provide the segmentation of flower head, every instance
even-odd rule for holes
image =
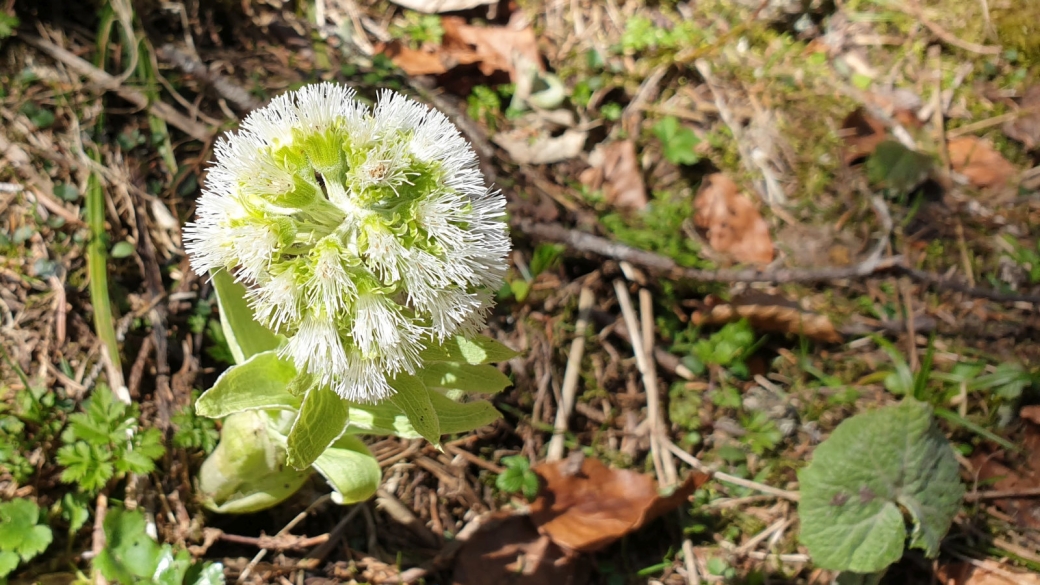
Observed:
[[[342,397],[361,402],[378,401],[392,393],[386,379],[402,372],[415,373],[422,346],[479,329],[491,304],[489,292],[501,286],[509,244],[504,221],[505,197],[486,186],[473,150],[444,115],[395,92],[381,91],[373,109],[356,100],[351,89],[324,82],[285,94],[245,118],[240,131],[223,137],[216,145],[216,161],[198,204],[197,219],[185,227],[186,248],[197,274],[224,267],[246,286],[248,298],[260,323],[290,338],[282,351],[300,370],[333,387]]]

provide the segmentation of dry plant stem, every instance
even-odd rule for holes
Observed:
[[[668,449],[660,449],[661,439],[664,435],[667,428],[665,418],[661,406],[655,359],[654,361],[655,338],[652,295],[648,289],[641,288],[639,292],[640,303],[641,335],[643,343],[644,362],[647,368],[643,381],[646,388],[647,397],[648,413],[652,420],[651,429],[658,438],[658,444],[664,476],[661,480],[662,487],[674,485],[679,481],[675,463]]]
[[[965,494],[964,498],[966,501],[973,502],[995,499],[1014,498],[1040,497],[1040,487],[1035,488],[1031,488],[1011,490],[994,490],[982,492],[973,492]]]
[[[376,504],[395,520],[407,528],[422,541],[423,545],[430,548],[435,548],[440,544],[440,539],[422,523],[411,510],[396,497],[385,490],[381,489],[376,492]]]
[[[772,171],[758,160],[744,138],[742,128],[731,113],[727,103],[711,71],[711,64],[705,59],[697,59],[694,64],[712,94],[721,119],[731,131],[738,148],[744,166],[753,174],[761,174],[765,182],[764,190],[756,184],[762,198],[770,206],[786,204],[786,195],[773,175]]]
[[[734,485],[751,489],[791,501],[798,501],[800,497],[798,493],[773,487],[727,474],[722,472],[718,472],[706,466],[692,455],[686,452],[670,441],[666,441],[665,446],[677,457],[699,471],[710,475],[717,480]]]
[[[917,2],[910,2],[905,4],[898,2],[891,2],[886,5],[912,16],[932,32],[940,41],[967,51],[983,55],[999,55],[1002,50],[1000,46],[983,45],[963,40],[950,33],[935,23],[926,18]]]
[[[614,280],[614,287],[626,325],[632,338],[632,344],[637,366],[642,378],[648,397],[653,388],[647,384],[647,372],[652,367],[647,364],[646,355],[638,322],[626,284],[622,279]],[[654,467],[656,476],[661,483],[665,480],[664,469],[661,454],[661,437],[658,431],[658,420],[653,416],[648,416],[650,428],[650,437],[651,457]]]
[[[183,115],[164,102],[158,101],[150,103],[147,97],[142,93],[122,85],[121,81],[68,51],[46,40],[34,35],[19,33],[18,38],[64,64],[78,74],[86,77],[107,91],[111,91],[142,109],[147,109],[153,114],[197,140],[206,141],[210,139],[212,131]]]
[[[212,72],[194,56],[183,51],[168,43],[158,48],[155,53],[159,58],[172,64],[184,73],[192,76],[212,87],[214,91],[229,102],[240,111],[250,111],[261,106],[261,102],[248,93],[245,89],[216,73]]]
[[[579,311],[575,329],[575,334],[569,352],[561,392],[561,402],[558,406],[554,427],[554,433],[549,445],[546,458],[547,462],[559,461],[563,456],[564,448],[564,435],[568,428],[568,420],[573,410],[585,346],[585,337],[588,326],[590,312],[595,299],[594,295],[590,288],[584,287],[580,290],[578,307]]]
[[[106,546],[106,536],[104,530],[104,520],[107,514],[107,496],[104,494],[99,494],[96,499],[95,516],[95,522],[92,531],[92,543],[91,550],[92,558],[95,558]],[[107,585],[107,582],[99,570],[94,573],[94,585]]]
[[[701,581],[697,567],[693,545],[691,539],[684,539],[682,546],[684,565],[687,574],[686,581],[688,585],[700,585]]]
[[[280,530],[274,537],[274,539],[289,533],[294,527],[305,519],[309,515],[311,511],[326,503],[331,499],[330,495],[326,494],[313,502],[303,511],[296,516]],[[236,583],[244,583],[254,567],[266,556],[268,549],[261,549],[243,570],[236,581]]]

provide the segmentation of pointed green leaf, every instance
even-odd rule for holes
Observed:
[[[390,381],[390,385],[397,391],[390,397],[390,401],[404,412],[415,431],[434,445],[439,445],[441,432],[437,414],[430,399],[430,392],[418,377],[400,373],[396,378]]]
[[[478,336],[471,338],[457,336],[445,341],[441,346],[431,346],[424,349],[420,354],[420,358],[425,362],[458,362],[476,365],[506,361],[518,355],[518,353],[498,342],[486,336]]]
[[[292,363],[279,357],[275,351],[271,350],[253,355],[244,362],[230,368],[221,375],[213,386],[199,397],[195,406],[197,415],[213,418],[220,418],[231,414],[248,410],[271,409],[299,409],[301,400],[289,393],[287,387],[296,376],[296,370]]]
[[[245,298],[246,288],[235,280],[226,270],[217,270],[210,273],[220,309],[221,323],[225,336],[236,362],[240,364],[255,354],[275,349],[280,345],[281,337],[258,323],[254,318],[254,314]]]
[[[332,497],[337,504],[348,504],[367,500],[377,491],[382,475],[381,466],[363,442],[354,436],[344,435],[318,457],[313,465],[326,479],[334,490]]]
[[[427,387],[463,390],[461,391],[494,394],[511,385],[511,380],[492,365],[475,365],[445,362],[427,364],[421,374],[422,380]]]
[[[304,397],[299,414],[291,429],[287,438],[288,464],[298,470],[306,469],[337,439],[342,435],[346,427],[349,412],[348,403],[326,385],[319,385],[311,388]]]
[[[801,522],[801,541],[807,546],[815,564],[825,569],[866,573],[877,572],[901,558],[907,536],[904,513],[913,523],[909,546],[925,550],[926,556],[933,557],[939,552],[939,544],[960,507],[963,491],[958,474],[958,465],[950,445],[934,423],[930,406],[908,398],[899,404],[855,416],[842,422],[827,440],[816,448],[811,464],[798,472],[801,494],[798,512]]]
[[[438,417],[441,434],[455,434],[466,433],[489,424],[502,417],[500,412],[488,401],[483,400],[461,403],[453,401],[437,391],[430,391],[429,396]]]
[[[421,437],[412,426],[404,412],[390,401],[385,401],[378,404],[362,404],[350,403],[350,409],[348,418],[349,424],[347,431],[351,433],[385,435],[394,435],[404,439],[413,439]]]

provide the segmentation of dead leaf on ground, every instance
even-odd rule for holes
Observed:
[[[554,137],[545,130],[534,130],[527,128],[518,128],[513,130],[496,134],[490,139],[506,151],[514,163],[521,164],[549,164],[569,159],[578,155],[582,150],[586,141],[587,133],[579,130],[566,130],[561,136]]]
[[[782,297],[762,293],[745,298],[737,297],[730,303],[711,304],[710,299],[706,299],[707,307],[702,311],[695,311],[691,316],[691,322],[695,325],[720,325],[746,319],[756,331],[803,335],[813,340],[831,343],[839,343],[844,339],[826,315],[803,311],[797,304]]]
[[[441,17],[441,23],[444,33],[441,45],[433,48],[415,49],[397,40],[376,45],[376,50],[386,56],[406,73],[410,75],[433,75],[445,73],[460,65],[477,64],[482,74],[489,76],[500,70],[510,75],[511,81],[516,82],[521,73],[515,64],[522,63],[542,70],[543,66],[534,33],[529,25],[520,23],[503,26],[486,26],[478,27],[467,24],[461,17]]]
[[[987,489],[1015,492],[1035,489],[1040,483],[1040,425],[1035,422],[1040,415],[1036,407],[1026,406],[1020,412],[1020,417],[1027,422],[1025,426],[1020,453],[1002,451],[995,453],[980,451],[970,458],[972,465],[977,471],[977,480],[980,484],[987,483]],[[992,503],[1022,527],[1036,529],[1040,529],[1040,502],[1034,497],[1009,498],[993,499]]]
[[[858,108],[847,115],[843,122],[839,134],[844,144],[844,161],[846,165],[851,165],[871,155],[876,150],[877,146],[887,139],[889,134],[885,123],[869,113],[863,108]],[[904,127],[918,127],[919,123],[911,110],[903,107],[896,107],[892,114],[893,118]]]
[[[697,227],[706,230],[708,242],[713,249],[741,263],[767,264],[773,260],[774,255],[773,244],[767,224],[752,201],[739,192],[738,186],[728,177],[720,172],[706,177],[694,201],[695,213],[694,222]]]
[[[948,141],[948,150],[952,169],[964,176],[975,186],[981,188],[1006,186],[1009,180],[1018,174],[1017,169],[998,152],[994,148],[990,142],[974,136],[964,136]]]
[[[498,0],[391,0],[391,2],[400,6],[413,10],[429,14],[435,14],[458,11],[467,10],[485,5],[495,4]]]
[[[1040,574],[1021,572],[1015,568],[990,559],[980,561],[980,566],[965,562],[953,563],[939,567],[936,576],[942,585],[1040,585]]]
[[[450,51],[475,52],[481,72],[485,75],[491,75],[498,71],[504,71],[510,74],[511,81],[516,82],[520,74],[514,66],[518,56],[522,57],[521,61],[535,64],[541,71],[542,63],[533,29],[528,24],[516,19],[517,12],[508,26],[484,26],[480,27],[469,25],[460,17],[443,17],[441,21],[444,32],[444,46]]]
[[[548,537],[540,534],[528,516],[517,515],[507,512],[496,512],[462,545],[456,558],[453,580],[453,585],[580,585],[587,582],[589,577],[589,567],[586,557],[569,554]]]
[[[580,181],[591,190],[602,190],[607,203],[618,208],[638,210],[642,209],[647,205],[648,199],[634,144],[630,139],[597,146],[590,157],[592,167],[582,172],[579,177]]]
[[[543,481],[542,488],[530,511],[530,517],[540,532],[565,549],[581,552],[592,552],[603,549],[622,537],[635,531],[659,516],[682,505],[694,491],[709,478],[703,474],[692,474],[668,496],[660,496],[655,482],[650,476],[633,471],[611,469],[598,460],[587,457],[576,470],[576,460],[569,458],[558,462],[540,464],[533,469]]]
[[[1040,85],[1034,85],[1025,91],[1020,104],[1019,115],[1014,119],[1004,124],[1003,129],[1006,134],[1013,139],[1020,142],[1029,150],[1033,150],[1040,146]]]

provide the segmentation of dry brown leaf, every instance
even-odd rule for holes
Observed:
[[[590,158],[593,166],[583,171],[579,177],[580,181],[592,190],[602,189],[607,203],[618,208],[638,210],[644,208],[649,202],[637,158],[634,142],[628,139],[598,146]]]
[[[980,566],[971,563],[963,562],[953,563],[939,567],[936,576],[942,585],[1040,585],[1040,574],[1021,572],[1015,568],[990,559],[980,561]]]
[[[409,9],[429,14],[435,14],[458,11],[467,10],[481,6],[495,3],[499,0],[391,0],[393,3]]]
[[[813,340],[839,344],[844,339],[826,315],[803,311],[798,305],[778,296],[761,294],[748,299],[734,298],[732,303],[712,305],[704,311],[693,312],[690,319],[694,325],[719,325],[746,319],[753,328],[757,331],[803,335]]]
[[[754,203],[739,192],[738,185],[721,172],[706,176],[694,202],[695,212],[694,222],[697,227],[705,230],[709,244],[713,249],[742,263],[767,264],[772,261],[774,254],[773,246],[768,227]]]
[[[883,123],[867,113],[861,108],[857,108],[846,117],[841,126],[840,135],[843,139],[845,152],[844,159],[847,166],[872,154],[878,145],[886,139],[887,131]]]
[[[469,25],[460,17],[443,17],[441,21],[444,32],[443,44],[446,50],[453,53],[475,53],[481,72],[485,75],[491,75],[498,71],[508,72],[512,81],[516,82],[519,75],[513,65],[516,60],[514,54],[519,54],[524,62],[533,63],[541,70],[542,63],[535,35],[530,26],[488,26],[478,27]]]
[[[1017,169],[998,152],[994,148],[990,142],[974,136],[964,136],[950,140],[947,145],[951,165],[954,170],[964,176],[975,186],[981,188],[1006,186],[1009,179],[1017,175]]]
[[[456,557],[453,579],[453,585],[580,585],[588,581],[589,569],[586,559],[569,554],[545,536],[540,534],[527,516],[512,514],[508,512],[497,512],[466,540]]]
[[[1029,150],[1036,149],[1040,144],[1040,85],[1034,85],[1025,91],[1022,98],[1018,117],[1006,123],[1003,127],[1004,132],[1011,138],[1020,142]]]
[[[433,52],[414,49],[397,40],[388,43],[380,43],[375,46],[376,51],[386,56],[398,67],[408,75],[435,75],[445,73],[459,63],[443,51]]]
[[[603,549],[622,537],[635,531],[657,517],[680,506],[708,477],[702,474],[692,474],[668,496],[659,495],[654,481],[650,476],[633,471],[611,469],[596,459],[586,458],[576,470],[576,460],[569,458],[558,462],[540,464],[533,469],[542,479],[542,488],[530,511],[530,518],[540,532],[565,549],[581,552],[592,552]]]

